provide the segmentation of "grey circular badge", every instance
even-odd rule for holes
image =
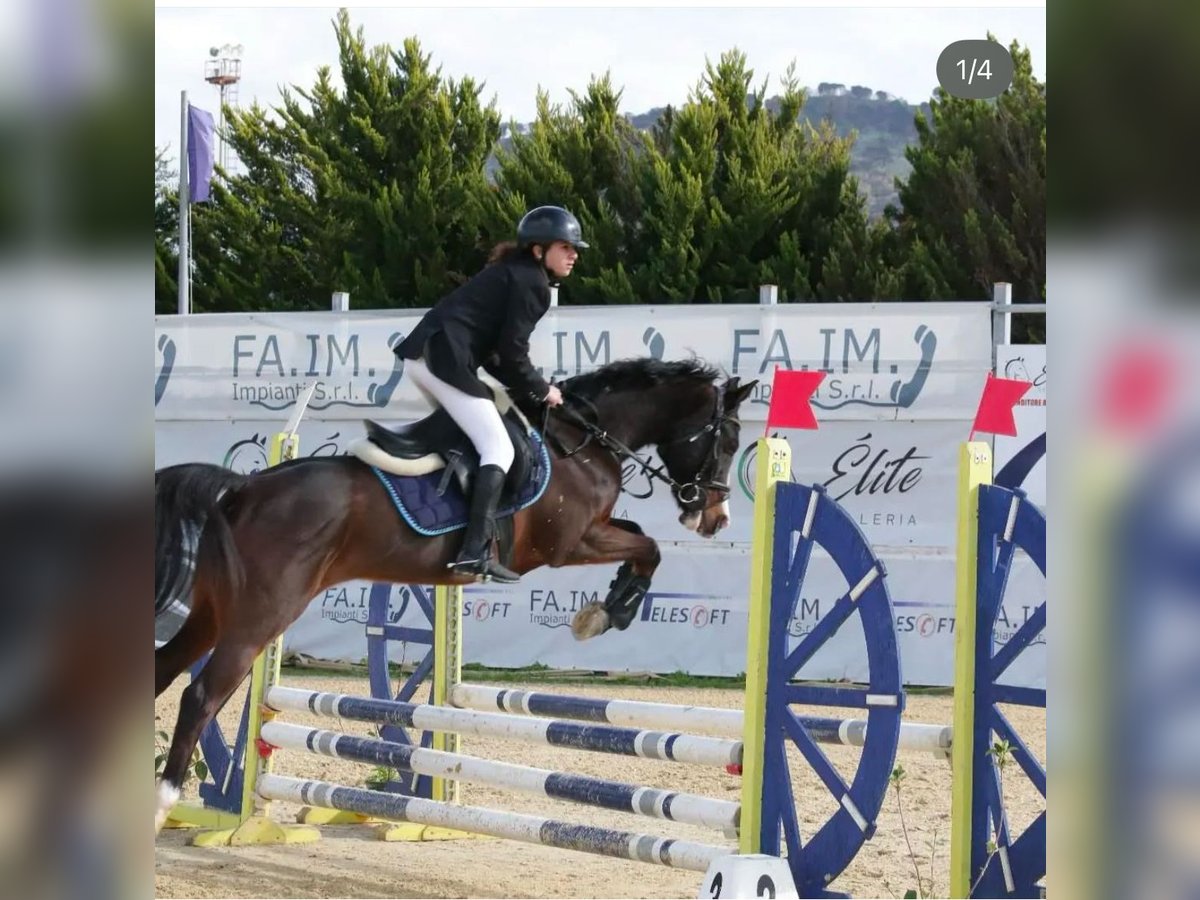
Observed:
[[[1002,44],[986,39],[969,39],[954,42],[944,49],[937,60],[936,76],[943,89],[952,96],[967,99],[991,99],[999,96],[1010,86],[1014,71],[1014,63],[1008,50]]]

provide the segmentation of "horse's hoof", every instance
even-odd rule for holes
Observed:
[[[609,614],[602,604],[593,602],[587,605],[576,614],[571,625],[572,634],[577,641],[583,641],[599,636],[611,628],[611,624]]]
[[[157,805],[155,819],[155,835],[158,835],[166,821],[170,812],[180,797],[180,791],[169,783],[160,781],[157,790]]]

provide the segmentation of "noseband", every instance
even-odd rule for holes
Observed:
[[[660,448],[680,443],[693,443],[707,434],[711,436],[710,452],[702,469],[689,481],[680,484],[665,471],[665,466],[655,466],[567,405],[553,408],[553,412],[565,418],[589,435],[580,445],[563,454],[568,457],[575,454],[593,439],[620,459],[630,461],[649,479],[656,479],[667,485],[674,493],[681,507],[689,511],[700,511],[709,506],[709,494],[716,494],[722,501],[730,495],[729,485],[716,479],[715,475],[719,460],[719,440],[721,429],[733,418],[723,414],[721,408],[722,394],[717,389],[713,414],[709,422],[695,432],[657,443]],[[649,493],[635,496],[648,498]]]
[[[716,472],[719,462],[719,440],[722,428],[732,418],[723,414],[721,410],[721,392],[717,390],[712,417],[708,423],[692,434],[659,442],[659,449],[678,443],[693,443],[707,434],[711,435],[710,450],[704,465],[691,481],[681,485],[671,480],[671,485],[681,506],[689,510],[702,510],[710,506],[709,495],[714,493],[720,501],[727,499],[730,493],[730,486],[716,479]]]

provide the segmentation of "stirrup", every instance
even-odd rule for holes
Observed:
[[[487,560],[483,558],[476,558],[474,559],[457,559],[446,564],[446,568],[462,574],[472,574],[481,576],[486,574],[486,564]]]
[[[471,575],[475,577],[476,581],[485,583],[492,581],[507,584],[514,584],[519,582],[520,576],[497,563],[488,556],[480,559],[462,560],[457,560],[448,564],[447,568],[460,574]]]

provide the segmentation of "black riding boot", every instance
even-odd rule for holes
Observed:
[[[474,575],[480,580],[512,584],[519,582],[519,576],[492,559],[491,554],[491,541],[493,522],[507,473],[497,465],[484,465],[477,472],[470,507],[470,516],[461,550],[456,561],[449,566],[457,572]]]

